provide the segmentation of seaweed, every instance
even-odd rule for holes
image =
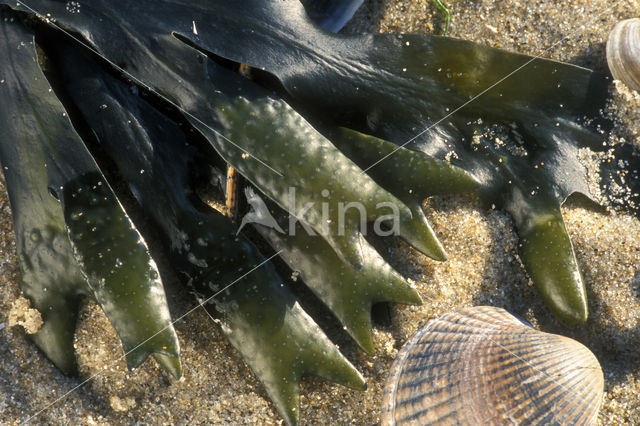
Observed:
[[[73,128],[65,111],[52,93],[38,64],[33,37],[22,27],[15,25],[3,25],[2,49],[4,54],[2,64],[3,83],[0,88],[4,100],[0,112],[2,123],[0,153],[12,207],[22,275],[22,291],[43,315],[44,325],[34,336],[35,341],[61,370],[68,372],[74,371],[73,337],[79,296],[90,296],[100,304],[117,331],[127,353],[127,363],[130,368],[138,366],[150,354],[175,376],[180,376],[179,346],[156,265],[150,256],[144,242],[80,138]]]
[[[279,256],[336,317],[363,350],[372,354],[371,307],[375,302],[421,303],[419,296],[364,238],[369,222],[377,232],[396,235],[427,256],[444,261],[445,252],[425,218],[421,205],[427,196],[476,190],[485,205],[506,209],[512,216],[521,238],[520,257],[547,304],[567,324],[587,320],[586,292],[559,207],[574,191],[589,195],[585,170],[577,156],[580,148],[600,151],[609,123],[599,117],[606,100],[608,78],[586,69],[437,36],[332,34],[315,25],[298,0],[259,2],[118,1],[83,3],[80,11],[60,1],[32,0],[27,3],[1,2],[21,13],[2,8],[4,54],[0,61],[5,102],[0,107],[0,154],[9,190],[23,273],[23,292],[41,312],[52,311],[33,340],[57,366],[67,373],[74,372],[73,335],[79,296],[97,299],[121,337],[130,368],[139,365],[151,353],[171,374],[180,375],[179,352],[160,277],[144,242],[145,226],[139,232],[119,200],[121,182],[168,247],[170,264],[260,379],[287,423],[299,421],[299,382],[303,375],[313,374],[359,389],[365,385],[362,377],[301,306],[271,261]],[[240,225],[206,204],[198,188],[222,175],[227,164],[246,179],[245,195],[254,209]],[[315,18],[334,30],[350,14],[328,1]],[[46,74],[39,65],[37,46],[48,62]],[[249,65],[251,79],[237,71]],[[257,233],[244,232],[242,227],[249,222]],[[31,230],[46,234],[44,244]]]
[[[76,151],[113,167],[146,215],[155,223],[170,249],[170,263],[204,307],[219,320],[225,334],[265,385],[267,391],[287,422],[296,423],[299,417],[299,381],[303,375],[312,374],[362,389],[364,380],[305,312],[271,266],[251,241],[237,231],[229,219],[207,207],[193,195],[202,172],[220,163],[216,153],[191,144],[178,124],[155,107],[159,101],[154,91],[147,91],[147,101],[136,90],[102,59],[64,35],[53,34],[40,27],[35,30],[48,69],[46,77],[36,62],[37,53],[32,35],[17,22],[3,24],[8,31],[20,30],[19,60],[10,55],[2,65],[20,68],[29,60],[41,86],[21,86],[25,90],[8,96],[10,106],[16,98],[35,97],[43,91],[58,113],[46,119],[76,136],[76,145],[64,144],[53,149],[62,167],[80,167]],[[185,65],[201,65],[196,70],[206,72],[198,113],[221,130],[217,131],[194,115],[184,114],[209,137],[212,146],[275,202],[273,209],[287,207],[287,185],[300,187],[301,204],[307,204],[325,191],[331,191],[331,215],[342,202],[364,195],[370,198],[366,205],[372,211],[380,204],[390,205],[399,211],[399,234],[435,257],[442,257],[441,249],[418,206],[408,207],[369,178],[283,101],[214,63],[196,50],[172,37],[170,53],[190,59]],[[347,238],[343,240],[338,228],[315,237],[303,235],[265,236],[289,262],[294,262],[316,294],[329,305],[363,349],[372,353],[370,306],[377,301],[421,303],[417,293],[361,238],[358,218],[346,216]],[[114,258],[119,271],[137,270],[124,252],[85,235],[82,240],[98,253],[93,257],[76,257],[70,266],[81,269],[76,280],[68,285],[69,293],[89,294],[100,302],[106,312],[118,313],[123,301],[134,310],[139,300],[131,298],[131,284],[112,279],[121,288],[110,290],[117,301],[103,304],[99,294],[90,294],[80,289],[95,280],[93,270],[101,267],[105,249]],[[99,194],[75,191],[71,183],[44,176],[35,184],[49,196],[49,187],[80,195],[68,217],[92,219],[80,222],[82,229],[73,221],[59,225],[61,235],[68,234],[72,243],[96,224],[104,225],[106,237],[119,231],[109,221],[114,216],[102,209],[89,215],[88,207]],[[296,157],[298,169],[287,166],[288,176],[279,180],[262,160],[256,160],[229,138],[220,136],[222,130],[282,167]],[[473,188],[476,183],[465,173],[438,161],[430,166],[444,170],[443,177],[454,179],[461,190]],[[77,305],[72,305],[64,312],[73,317],[66,322],[65,342],[58,342],[69,359],[73,359],[72,339]],[[31,190],[22,186],[23,180],[7,178],[16,225],[24,213],[12,189]],[[74,370],[58,361],[53,347],[35,335],[36,344],[67,373]],[[20,111],[26,122],[37,122],[40,108],[25,109],[17,101],[10,111]],[[295,220],[299,227],[324,231],[318,211],[305,221]],[[24,159],[3,151],[2,163],[21,169],[28,164]],[[126,316],[126,325],[135,332],[151,331],[134,316]],[[33,286],[44,292],[47,286],[61,292],[51,277],[42,272],[42,280]],[[310,166],[319,170],[326,159],[339,169],[315,175],[306,172]],[[54,127],[39,132],[61,141],[65,133]],[[131,349],[127,335],[120,333],[128,358],[139,353]],[[174,333],[168,314],[160,316],[166,322],[160,331]],[[273,141],[259,149],[259,136],[273,134]],[[145,313],[142,305],[137,312],[152,320],[163,311]],[[7,74],[7,80],[20,86],[21,77]],[[147,356],[142,352],[129,367],[136,367]],[[340,185],[329,183],[330,174],[341,176]],[[100,183],[108,181],[93,162],[94,173],[101,175]],[[45,316],[45,329],[49,328],[55,316]],[[138,233],[133,240],[144,248],[142,237]],[[25,296],[33,298],[35,293],[25,286]],[[14,145],[3,138],[5,151]],[[385,219],[373,214],[364,220]],[[7,126],[18,135],[20,127]],[[141,254],[150,257],[145,247]],[[276,127],[267,118],[276,119]],[[48,308],[36,302],[38,309]],[[73,129],[77,127],[84,140]],[[61,209],[54,203],[50,209]]]

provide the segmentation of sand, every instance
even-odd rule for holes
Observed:
[[[408,249],[403,243],[387,239],[374,242],[396,268],[415,283],[425,303],[417,307],[393,306],[390,324],[379,325],[374,331],[376,355],[367,357],[339,333],[332,334],[343,351],[366,378],[369,389],[360,393],[314,378],[304,380],[302,387],[302,424],[375,424],[378,420],[384,380],[397,351],[414,331],[427,323],[429,319],[468,305],[497,305],[521,315],[541,330],[570,336],[588,346],[598,358],[605,373],[605,394],[599,420],[601,424],[640,424],[640,219],[602,209],[575,196],[562,209],[588,289],[590,319],[585,325],[569,329],[556,322],[540,300],[517,255],[517,238],[510,217],[501,211],[483,209],[475,196],[468,195],[435,197],[425,202],[425,212],[451,259],[444,263],[434,262]],[[2,183],[0,195],[0,422],[64,424],[185,423],[229,424],[282,423],[258,381],[202,309],[176,324],[182,350],[184,377],[177,381],[171,379],[150,359],[132,373],[126,369],[121,345],[101,310],[92,302],[83,307],[76,337],[76,347],[81,373],[79,378],[64,377],[29,341],[22,326],[9,327],[9,311],[20,295],[19,276],[8,200]],[[447,0],[453,15],[450,35],[509,50],[561,60],[601,70],[605,69],[604,45],[608,32],[618,20],[640,15],[639,1],[575,0],[558,2],[549,0]],[[403,0],[369,0],[361,9],[347,31],[432,33],[441,22],[429,1]],[[616,137],[639,143],[640,97],[621,87],[614,91],[612,108],[617,118]],[[167,289],[174,318],[191,309],[194,302],[170,282]]]

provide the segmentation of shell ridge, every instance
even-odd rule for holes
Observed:
[[[597,416],[597,410],[589,414],[586,408],[590,406],[595,405],[599,408],[602,402],[602,400],[596,392],[591,392],[587,398],[583,398],[580,404],[574,404],[570,411],[566,414],[565,418],[570,418],[572,414],[576,413],[576,412],[583,416],[589,415],[588,419],[583,417],[583,422],[587,424],[594,423]],[[588,389],[595,389],[597,384],[599,388],[603,388],[603,383],[596,383],[600,382],[599,378],[592,374],[587,376],[588,383],[582,380],[576,382],[574,386],[583,386]]]
[[[399,381],[401,377],[399,373],[404,365],[412,347],[418,344],[422,337],[424,335],[429,332],[429,323],[427,326],[417,332],[405,345],[400,351],[388,376],[384,392],[386,396],[383,402],[383,410],[381,422],[395,424],[394,414],[395,412],[396,402],[394,397],[397,391]]]
[[[503,371],[507,369],[513,365],[515,365],[521,362],[521,360],[513,357],[507,357],[511,359],[510,363],[497,366],[486,372],[493,374],[497,372]],[[547,351],[537,350],[533,349],[530,353],[526,353],[523,355],[536,354],[542,354],[547,356],[551,355],[562,354],[566,351],[555,350],[557,351]],[[525,365],[518,371],[522,371],[528,369],[537,372],[541,369],[531,369],[531,366]],[[559,359],[556,364],[549,365],[549,368],[566,362],[564,359]],[[547,373],[546,375],[551,378],[553,378],[551,374]],[[504,376],[491,376],[497,378],[501,378]],[[508,371],[509,375],[514,374]]]
[[[555,370],[563,372],[564,385],[557,380],[552,380],[545,383],[541,382],[538,387],[527,387],[527,393],[534,395],[539,395],[537,400],[543,400],[550,395],[555,394],[554,399],[538,410],[544,412],[548,410],[549,403],[554,403],[556,408],[560,398],[567,396],[572,394],[572,389],[578,385],[584,385],[581,378],[578,373],[583,369],[578,367],[570,370],[571,374],[567,374],[567,370]],[[559,357],[555,363],[548,366],[544,366],[545,370],[556,366],[560,366],[565,363],[565,359]],[[514,414],[515,417],[521,417],[525,414],[516,405]],[[565,398],[559,402],[565,401],[560,406],[565,407],[570,401]],[[497,390],[500,391],[506,389],[510,385],[506,384]],[[554,379],[555,374],[545,373],[549,378]],[[576,405],[571,412],[574,412],[577,407]],[[550,389],[545,393],[542,392],[548,388]],[[526,366],[522,369],[529,369]],[[553,353],[548,353],[544,355],[549,355]],[[539,370],[544,371],[541,367]],[[563,351],[555,351],[558,352],[565,352]],[[562,387],[560,390],[558,386]]]
[[[489,339],[493,340],[493,341],[504,349],[508,351],[511,355],[517,358],[531,368],[542,374],[548,377],[548,373],[532,364],[528,361],[520,356],[514,352],[503,346],[503,345],[489,337]]]
[[[414,396],[407,398],[405,398],[401,401],[406,402],[414,402],[424,397],[431,397],[443,392],[447,390],[449,387],[433,387],[429,386],[429,390],[419,395]],[[460,380],[452,382],[450,387],[452,386],[454,387],[460,384]],[[425,380],[419,383],[420,385],[424,384],[428,381]]]

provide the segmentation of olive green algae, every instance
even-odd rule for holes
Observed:
[[[605,395],[600,416],[601,424],[639,424],[638,399],[640,388],[640,222],[636,217],[604,211],[575,196],[563,207],[563,215],[586,284],[590,318],[585,326],[568,329],[556,322],[540,300],[518,257],[518,240],[509,217],[498,210],[484,211],[475,195],[433,197],[425,205],[426,215],[449,256],[448,262],[437,263],[408,248],[405,243],[389,239],[375,240],[376,247],[391,264],[414,282],[424,302],[424,306],[392,308],[391,325],[374,329],[374,356],[366,355],[331,321],[327,331],[368,381],[367,391],[358,392],[312,378],[302,383],[302,424],[372,424],[378,419],[384,380],[398,349],[414,331],[431,319],[461,307],[482,304],[500,306],[521,315],[543,331],[565,334],[582,342],[596,354],[605,372]],[[182,350],[184,377],[176,382],[160,370],[152,360],[129,372],[118,337],[97,304],[86,304],[82,310],[75,340],[81,379],[66,378],[33,347],[20,327],[8,327],[8,314],[19,293],[19,275],[8,201],[3,191],[0,205],[0,422],[24,422],[37,413],[32,422],[92,424],[112,424],[134,421],[154,423],[281,423],[264,390],[202,308],[175,324]],[[618,20],[640,15],[640,5],[634,0],[612,2],[605,0],[553,2],[549,1],[448,0],[453,17],[450,35],[505,49],[560,60],[604,70],[604,44],[608,31]],[[434,32],[441,22],[430,1],[367,0],[348,31]],[[621,87],[615,94],[611,110],[617,119],[616,137],[639,143],[638,128],[639,96]],[[169,283],[167,294],[174,318],[191,309],[196,301]],[[74,390],[85,378],[92,379],[79,390]],[[55,401],[68,392],[64,400]]]

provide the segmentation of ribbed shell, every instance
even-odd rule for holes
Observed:
[[[636,18],[622,21],[617,24],[611,32],[607,44],[607,61],[611,72],[614,78],[621,81],[627,86],[633,90],[640,92],[640,19]]]
[[[603,373],[595,356],[583,345],[566,337],[540,332],[500,308],[482,306],[463,309],[432,321],[415,335],[400,352],[393,366],[386,386],[381,424],[464,424],[595,424],[603,393]]]

